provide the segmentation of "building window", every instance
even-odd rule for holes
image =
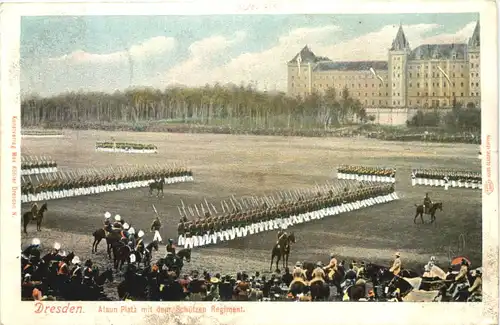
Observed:
[[[435,77],[435,73],[433,71],[432,76],[433,77]]]
[[[476,87],[479,87],[479,83],[476,83]]]
[[[383,96],[382,95],[379,91],[379,97]]]
[[[368,84],[365,84],[366,89],[368,86]]]
[[[386,96],[388,96],[388,92],[386,92]]]
[[[428,73],[426,73],[425,76],[425,78],[428,78]]]
[[[412,77],[412,73],[409,73],[409,77],[411,78]]]
[[[395,103],[397,102],[393,101],[393,105],[397,104]]]
[[[455,73],[453,73],[452,76],[455,77]]]
[[[400,93],[397,93],[397,96],[400,96]]]
[[[421,76],[419,75],[421,74],[417,73],[417,78]]]
[[[417,96],[420,96],[420,92],[417,92]]]
[[[443,88],[446,87],[446,83],[443,83]]]
[[[425,92],[425,96],[427,97],[428,96],[428,92]]]
[[[375,103],[374,99],[373,101],[372,99],[372,105],[376,104]]]
[[[471,68],[474,68],[474,63],[471,63]]]
[[[479,77],[479,75],[480,74],[476,73],[476,77]]]
[[[354,84],[352,84],[352,88],[354,88]]]
[[[294,83],[292,83],[291,86],[294,87]]]
[[[463,91],[461,94],[461,97],[465,96],[464,95]]]
[[[386,88],[388,88],[388,84],[386,84]]]
[[[357,93],[358,97],[360,96],[360,92]]]
[[[365,97],[369,96],[367,95],[369,94],[365,93]]]
[[[420,88],[420,83],[417,83],[417,88]]]
[[[393,83],[393,87],[395,87],[395,83]]]
[[[400,105],[400,101],[398,101],[398,105]]]
[[[417,104],[420,104],[420,100],[417,100]]]
[[[374,84],[372,84],[372,89],[374,86]]]
[[[398,74],[398,79],[400,76],[400,74]]]
[[[412,88],[412,83],[409,83],[409,88]]]
[[[432,94],[433,98],[435,95],[434,91]]]
[[[388,105],[388,101],[386,99],[385,104]]]
[[[382,104],[382,100],[379,100],[379,104]]]
[[[463,81],[462,83],[461,81],[461,87],[465,86],[464,85]]]
[[[463,73],[461,73],[461,77],[464,77]]]
[[[474,83],[471,83],[471,87],[474,87]]]
[[[412,103],[411,99],[410,101],[409,99],[409,105],[413,104]]]
[[[447,95],[445,91],[444,93],[444,97],[448,96]]]
[[[455,82],[454,83],[453,81],[452,86],[455,87]]]

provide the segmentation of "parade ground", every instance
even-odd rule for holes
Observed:
[[[175,164],[192,169],[195,182],[165,185],[163,198],[148,197],[148,188],[136,189],[48,201],[48,206],[41,232],[37,233],[34,223],[28,227],[28,235],[22,235],[23,248],[35,237],[40,238],[44,249],[48,249],[57,240],[66,251],[73,251],[83,260],[89,258],[101,265],[106,265],[105,242],[101,242],[97,254],[91,255],[92,232],[101,227],[104,219],[104,212],[109,211],[112,215],[119,214],[137,230],[143,228],[149,241],[152,237],[149,228],[154,217],[153,203],[162,217],[163,227],[161,233],[164,243],[169,238],[177,239],[178,206],[183,202],[187,205],[199,204],[205,199],[221,210],[220,201],[232,195],[236,197],[269,194],[276,191],[315,186],[336,178],[335,169],[343,164],[397,168],[395,188],[401,200],[343,214],[291,228],[298,239],[290,254],[290,267],[297,261],[326,262],[333,251],[340,260],[368,261],[389,265],[396,251],[400,251],[403,267],[420,270],[432,254],[437,257],[439,265],[447,266],[450,256],[468,256],[474,268],[482,264],[481,191],[469,189],[449,189],[423,186],[411,187],[411,168],[440,168],[480,170],[477,145],[409,142],[385,142],[360,138],[312,138],[198,134],[138,133],[90,131],[65,131],[66,138],[28,138],[22,140],[22,153],[26,155],[47,156],[55,160],[60,171],[138,165]],[[206,270],[210,272],[269,271],[271,250],[277,238],[274,231],[202,248],[194,249],[191,263],[186,264],[185,269]],[[132,154],[96,152],[94,146],[97,141],[109,141],[112,137],[118,142],[129,142],[158,145],[158,154]],[[426,192],[434,202],[443,202],[443,211],[438,211],[436,224],[414,224],[415,204],[422,204]],[[28,211],[30,204],[22,204],[22,212]]]

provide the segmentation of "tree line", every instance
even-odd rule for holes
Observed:
[[[411,119],[407,121],[407,125],[411,127],[435,127],[444,126],[449,129],[475,132],[481,130],[481,110],[475,107],[473,103],[469,103],[465,108],[462,102],[458,102],[454,100],[451,111],[447,112],[446,114],[442,114],[440,110],[436,109],[430,111],[425,111],[419,110]]]
[[[77,123],[122,123],[127,124],[172,122],[211,125],[239,125],[251,128],[319,128],[367,120],[367,117],[360,102],[350,96],[348,89],[338,91],[332,88],[321,94],[315,93],[303,98],[299,97],[293,98],[282,92],[264,92],[258,91],[250,86],[236,85],[223,86],[216,84],[198,88],[180,87],[173,87],[162,90],[150,88],[138,88],[115,92],[111,94],[98,92],[71,92],[49,97],[30,95],[22,99],[21,108],[23,126],[34,126],[48,124],[70,125]]]

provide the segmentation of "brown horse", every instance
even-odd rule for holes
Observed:
[[[154,181],[149,184],[149,195],[150,197],[155,189],[157,191],[157,195],[156,195],[158,198],[161,192],[162,196],[163,197],[164,197],[163,188],[165,183],[165,179],[163,177],[158,181]]]
[[[436,202],[432,204],[432,205],[428,210],[427,214],[431,216],[430,224],[431,223],[435,223],[436,219],[435,215],[437,210],[443,211],[443,206],[442,202]],[[414,218],[414,222],[416,225],[416,220],[419,215],[423,225],[425,223],[423,219],[424,210],[424,206],[415,204],[416,209],[416,213]]]
[[[106,239],[108,257],[111,258],[111,253],[112,245],[117,242],[121,240],[121,234],[118,232],[112,232],[108,233],[102,228],[100,228],[93,232],[94,241],[92,245],[92,253],[96,253],[97,252],[97,248],[102,239]]]
[[[276,256],[276,271],[279,272],[278,263],[283,257],[283,269],[288,265],[288,260],[290,252],[291,247],[291,243],[295,243],[296,241],[293,231],[291,233],[285,236],[282,236],[278,243],[273,247],[271,259],[270,270],[271,272],[274,259]]]
[[[36,219],[37,231],[41,231],[41,224],[43,220],[44,216],[44,213],[48,210],[47,205],[47,203],[44,203],[41,207],[36,213],[34,216],[32,211],[25,212],[23,215],[23,225],[24,233],[27,234],[27,227],[30,222]]]

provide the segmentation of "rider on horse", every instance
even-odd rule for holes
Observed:
[[[138,239],[136,244],[134,250],[140,253],[141,254],[143,254],[145,246],[143,240],[144,232],[141,230],[139,230],[138,235]]]
[[[112,228],[112,224],[110,218],[111,218],[111,214],[109,212],[105,212],[104,216],[105,218],[103,225],[104,223],[104,230],[107,232],[111,232]]]
[[[32,204],[31,211],[33,220],[34,219],[37,217],[38,211],[38,206],[36,202],[33,202]]]
[[[428,193],[426,193],[426,196],[425,196],[423,204],[424,208],[424,213],[427,214],[429,210],[432,205],[432,202],[430,198]]]
[[[397,252],[395,254],[395,259],[392,266],[389,271],[393,273],[394,275],[398,275],[400,273],[401,269],[401,263],[400,254],[401,253]]]
[[[176,248],[174,244],[173,243],[173,239],[169,239],[168,242],[167,246],[166,244],[166,249],[167,253],[170,252],[175,256],[176,254]]]
[[[277,243],[276,241],[277,248],[280,248],[279,244],[281,239],[287,237],[285,236],[289,236],[288,235],[284,229],[285,228],[282,228],[278,231],[277,236]]]
[[[39,239],[38,238],[34,238],[32,241],[31,245],[30,245],[24,250],[23,250],[22,254],[26,259],[30,259],[31,256],[35,256],[40,257],[40,245],[41,243]]]
[[[318,281],[324,283],[325,283],[326,275],[323,269],[323,263],[320,261],[319,260],[316,264],[316,268],[312,271],[312,278],[310,282],[310,284],[311,284]]]
[[[337,261],[334,253],[331,253],[330,256],[330,261],[328,265],[324,267],[323,266],[323,270],[337,271]]]
[[[112,225],[112,230],[121,230],[123,226],[121,222],[121,216],[119,215],[115,215],[114,219],[115,221]]]

